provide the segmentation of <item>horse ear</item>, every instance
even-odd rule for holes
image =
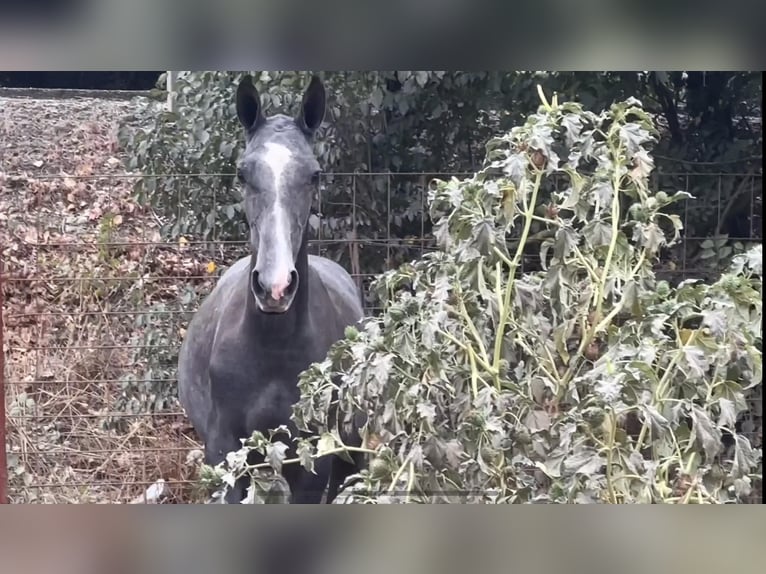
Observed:
[[[322,82],[318,76],[313,75],[309,84],[303,96],[300,112],[296,120],[300,129],[309,136],[312,136],[320,126],[324,118],[326,109],[326,94],[324,86]]]
[[[238,86],[236,96],[236,107],[238,119],[249,135],[259,127],[265,120],[262,109],[259,93],[253,83],[251,75],[246,75],[241,80]]]

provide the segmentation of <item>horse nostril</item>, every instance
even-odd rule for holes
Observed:
[[[292,270],[289,275],[288,282],[286,290],[286,294],[292,294],[297,288],[299,278],[298,274],[296,270]]]
[[[252,274],[253,287],[255,291],[258,295],[262,295],[266,292],[266,288],[260,280],[260,275],[258,271],[254,270]]]

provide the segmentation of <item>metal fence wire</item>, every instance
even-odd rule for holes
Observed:
[[[5,184],[18,196],[18,207],[6,217],[8,244],[0,272],[6,301],[0,318],[5,369],[5,440],[10,502],[149,502],[159,493],[169,502],[192,502],[202,500],[194,485],[202,449],[174,398],[176,355],[189,319],[227,265],[248,251],[245,241],[225,240],[217,232],[205,238],[189,233],[170,241],[160,231],[162,223],[151,210],[131,200],[136,175],[27,176],[6,174]],[[426,192],[430,178],[448,178],[454,174],[330,174],[325,186],[345,186],[349,191],[347,211],[338,216],[351,224],[343,238],[322,223],[311,245],[312,252],[340,257],[365,292],[376,273],[434,248],[426,212]],[[682,218],[688,224],[691,210],[704,209],[720,234],[733,197],[748,204],[749,221],[738,221],[736,239],[745,245],[761,241],[761,173],[659,174],[654,184],[662,188],[719,190],[719,198],[708,207],[685,206]],[[688,226],[680,254],[662,270],[678,279],[704,275],[697,252],[709,233]],[[387,219],[384,228],[365,221],[356,193],[360,185],[383,191]],[[750,410],[743,428],[757,448],[761,446],[761,388],[750,400]],[[405,185],[421,195],[402,223],[394,218],[390,206]],[[376,312],[374,299],[365,298],[366,312]],[[408,228],[408,237],[396,236],[396,229]],[[216,174],[200,174],[214,182]]]

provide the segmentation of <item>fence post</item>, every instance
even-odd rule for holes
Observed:
[[[167,71],[166,81],[167,95],[167,107],[169,112],[173,112],[176,110],[175,99],[176,83],[177,75],[178,71]]]
[[[3,274],[4,272],[2,254],[0,252],[0,504],[7,504],[8,471],[6,447],[6,402],[5,381],[4,376],[5,372],[4,357],[4,335],[3,312],[4,301],[3,282]]]

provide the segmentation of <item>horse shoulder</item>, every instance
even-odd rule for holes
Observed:
[[[348,324],[354,323],[363,317],[363,309],[361,303],[361,295],[354,281],[350,275],[341,265],[327,258],[309,255],[309,266],[312,281],[321,284],[327,296],[332,307],[332,312]]]
[[[214,357],[215,340],[222,325],[230,325],[232,310],[237,308],[243,291],[247,290],[247,272],[249,265],[249,255],[237,261],[223,274],[214,288],[204,300],[190,322],[179,353],[178,373],[179,399],[196,429],[201,429],[205,427],[210,408],[210,367]]]

